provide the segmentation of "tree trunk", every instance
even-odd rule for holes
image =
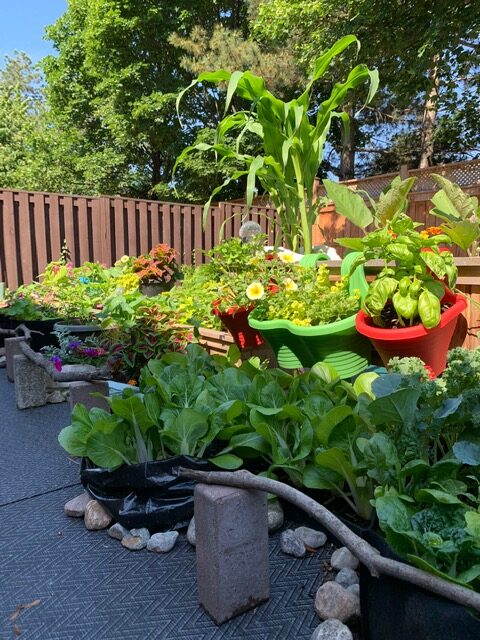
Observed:
[[[161,160],[159,151],[152,151],[152,177],[151,182],[153,188],[160,182],[161,178]]]
[[[438,65],[440,56],[436,54],[433,59],[433,66],[431,72],[431,86],[426,97],[422,122],[421,137],[421,148],[419,168],[426,168],[433,165],[434,141],[435,124],[436,120],[439,82],[439,70]]]
[[[349,127],[342,126],[341,143],[340,176],[339,176],[340,180],[349,180],[355,178],[355,162],[356,140],[356,129],[357,125],[355,120],[353,107],[349,106],[343,110],[349,115],[350,121]]]

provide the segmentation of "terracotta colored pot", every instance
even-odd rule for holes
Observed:
[[[395,329],[386,329],[375,326],[371,318],[362,311],[358,311],[355,322],[357,331],[370,339],[386,366],[392,357],[418,357],[433,370],[436,376],[440,375],[446,367],[446,358],[450,342],[454,333],[459,315],[466,309],[467,303],[464,297],[447,291],[443,301],[452,303],[452,306],[442,313],[439,325],[431,329],[427,329],[421,324],[410,327]]]
[[[225,328],[229,331],[240,349],[252,348],[264,344],[264,341],[259,332],[249,326],[248,321],[248,317],[252,308],[246,308],[242,307],[237,309],[234,313],[221,313],[214,307],[213,312],[221,321]]]

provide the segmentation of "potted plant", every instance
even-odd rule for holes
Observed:
[[[367,103],[374,96],[378,85],[378,73],[360,64],[350,71],[345,82],[334,84],[330,94],[318,108],[315,122],[311,121],[313,87],[330,69],[332,61],[351,45],[359,47],[358,39],[351,34],[341,39],[315,61],[314,70],[304,92],[297,98],[285,103],[267,90],[263,79],[247,71],[230,73],[224,70],[202,73],[177,97],[177,111],[183,94],[198,83],[227,84],[226,114],[234,97],[251,104],[250,108],[241,109],[225,116],[218,125],[214,144],[201,143],[184,150],[177,160],[174,169],[192,152],[215,153],[220,163],[229,158],[234,160],[239,168],[220,186],[214,189],[204,209],[204,221],[212,199],[230,182],[246,177],[246,206],[251,207],[256,192],[255,183],[257,178],[264,192],[268,193],[277,211],[277,220],[284,245],[295,252],[301,248],[306,255],[312,253],[312,228],[317,219],[318,205],[314,198],[314,182],[323,159],[323,149],[333,118],[340,116],[344,122],[347,114],[342,109],[350,91],[369,84]],[[256,137],[261,149],[255,156],[243,149],[247,133]],[[236,145],[228,144],[228,138],[237,133]]]
[[[291,266],[289,276],[279,279],[277,286],[267,290],[249,319],[249,324],[261,332],[274,351],[280,366],[287,368],[310,367],[320,361],[333,365],[344,379],[358,374],[368,366],[370,349],[367,341],[359,336],[355,328],[355,315],[367,285],[360,265],[348,280],[345,274],[349,273],[352,262],[356,261],[356,255],[351,254],[342,264],[342,279],[332,287],[327,269],[322,264],[318,269]]]
[[[335,203],[340,213],[364,227],[374,221],[375,229],[361,238],[337,239],[338,243],[361,252],[354,265],[373,259],[382,260],[384,266],[369,287],[356,318],[357,331],[371,340],[386,365],[393,356],[419,356],[438,375],[445,367],[446,355],[459,315],[467,308],[465,298],[452,292],[456,282],[457,272],[452,253],[444,246],[454,244],[464,247],[477,223],[465,221],[447,235],[445,227],[430,227],[425,229],[405,214],[408,194],[413,185],[414,178],[403,180],[396,178],[377,203],[371,201],[372,211],[368,209],[361,195],[353,193],[345,186],[325,180],[328,195]]]
[[[147,296],[155,296],[171,288],[180,274],[180,271],[176,261],[176,251],[166,244],[159,244],[152,248],[148,254],[140,256],[133,260],[131,267],[132,272],[136,274],[140,282],[140,289],[143,294]]]

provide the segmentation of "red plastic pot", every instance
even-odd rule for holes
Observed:
[[[442,302],[451,302],[452,306],[442,313],[440,323],[432,329],[427,329],[421,324],[411,327],[396,329],[386,329],[375,326],[371,318],[362,311],[358,311],[355,322],[357,331],[370,339],[386,366],[392,357],[418,357],[433,370],[436,376],[440,375],[446,367],[446,358],[448,350],[459,316],[467,307],[467,303],[464,297],[447,292]]]
[[[248,317],[252,308],[238,307],[231,313],[222,313],[214,308],[213,312],[221,321],[224,326],[231,334],[235,342],[240,349],[246,349],[260,346],[265,343],[259,332],[249,326],[248,321]]]

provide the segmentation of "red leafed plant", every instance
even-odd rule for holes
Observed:
[[[137,274],[141,283],[145,285],[159,283],[167,283],[177,278],[180,272],[176,259],[176,251],[167,244],[157,244],[148,254],[137,257],[132,265],[132,271]]]

